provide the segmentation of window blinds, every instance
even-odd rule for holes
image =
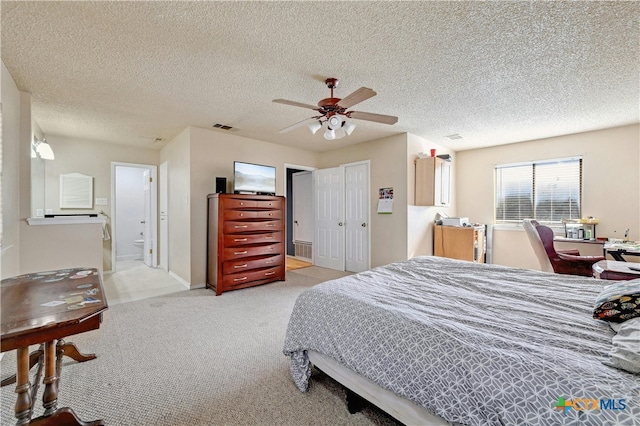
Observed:
[[[580,217],[582,178],[582,158],[571,158],[547,161],[495,166],[495,223],[519,222],[527,218],[533,218],[545,222],[559,222],[563,219],[575,219]]]

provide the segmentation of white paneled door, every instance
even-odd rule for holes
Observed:
[[[367,162],[344,166],[345,210],[345,270],[353,272],[361,272],[369,269],[369,175]]]
[[[315,265],[338,270],[345,270],[353,272],[365,271],[370,268],[369,229],[369,162],[360,162],[329,169],[322,169],[314,171],[314,195],[315,222],[314,261]]]
[[[314,177],[315,211],[314,217],[315,221],[314,265],[339,270],[344,270],[344,244],[343,203],[344,199],[343,184],[343,172],[341,167],[327,169],[315,170],[313,173]]]

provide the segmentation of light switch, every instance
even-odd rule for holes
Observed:
[[[46,209],[45,214],[50,215],[48,214],[52,214],[52,209]]]
[[[43,217],[43,209],[36,209],[36,217]]]
[[[104,206],[108,205],[108,199],[106,198],[96,198],[95,201],[95,205],[98,206]]]

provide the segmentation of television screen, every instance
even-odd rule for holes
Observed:
[[[275,195],[276,189],[276,168],[271,166],[253,164],[234,161],[234,193],[253,193],[265,195]]]

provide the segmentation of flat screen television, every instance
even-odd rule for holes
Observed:
[[[272,166],[254,164],[234,161],[234,180],[233,185],[234,193],[240,194],[245,193],[264,195],[275,195],[276,189],[276,168]]]

